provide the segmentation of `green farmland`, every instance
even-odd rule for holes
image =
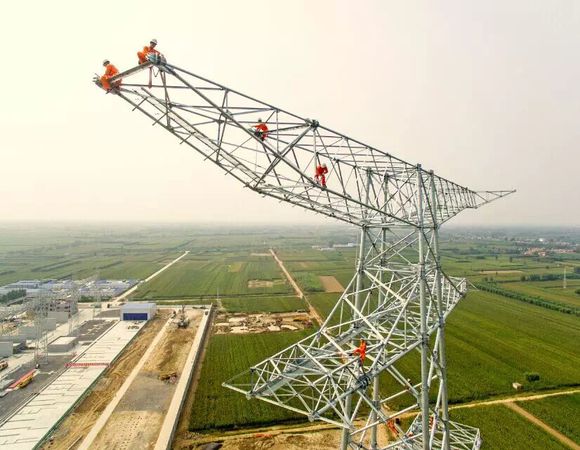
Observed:
[[[216,255],[208,256],[194,254],[186,257],[142,287],[135,294],[135,299],[165,299],[187,297],[223,295],[228,296],[264,294],[286,294],[292,292],[290,287],[271,256],[231,255]],[[253,280],[257,281],[256,285],[251,285]]]
[[[580,307],[580,293],[575,292],[580,289],[580,279],[572,279],[567,281],[567,288],[563,289],[563,283],[561,280],[547,281],[532,281],[508,283],[502,283],[501,288],[513,291],[527,295],[542,298],[549,301],[557,302],[568,305]]]
[[[580,409],[580,394],[575,394],[571,395],[565,395],[545,398],[537,400],[524,402],[518,402],[518,405],[532,414],[576,443],[580,444],[580,421],[577,420]]]
[[[356,242],[356,233],[345,227],[230,228],[182,226],[72,227],[40,229],[23,227],[0,230],[0,284],[26,279],[101,277],[116,279],[145,278],[187,250],[189,254],[157,277],[141,286],[132,299],[150,299],[162,304],[219,304],[226,313],[254,313],[287,312],[307,309],[305,302],[298,299],[268,251],[273,247],[320,315],[326,317],[341,294],[323,292],[319,276],[333,276],[346,288],[355,272],[356,248],[338,248],[334,251],[318,251],[312,245],[329,246],[333,243]],[[447,327],[447,353],[450,403],[456,407],[474,401],[514,395],[512,382],[522,383],[525,393],[546,392],[580,386],[580,318],[497,294],[472,290],[450,316]],[[574,268],[580,267],[580,252],[540,257],[521,256],[525,247],[519,237],[471,237],[471,233],[458,237],[452,233],[442,235],[442,262],[446,273],[527,296],[576,307],[580,306],[580,279],[575,278]],[[242,395],[222,387],[220,383],[314,331],[313,330],[245,335],[214,335],[210,338],[189,422],[190,430],[207,432],[306,419],[260,401],[249,401]],[[499,406],[454,409],[451,416],[460,422],[481,427],[485,449],[563,449],[560,443],[510,409]],[[518,404],[570,438],[578,441],[579,431],[567,418],[580,416],[579,396],[560,396]],[[418,352],[414,352],[397,363],[396,367],[415,384],[418,380],[419,368]],[[399,390],[390,377],[382,376],[382,393]],[[564,263],[568,269],[567,289],[562,288],[561,278]],[[528,381],[525,374],[532,372],[539,374],[539,381]],[[409,405],[401,397],[391,406]],[[557,235],[555,242],[568,238]],[[531,232],[523,232],[527,240]]]
[[[305,418],[281,408],[256,400],[249,401],[239,393],[222,387],[222,383],[234,376],[247,370],[252,365],[262,360],[265,355],[270,355],[310,334],[310,330],[296,332],[287,332],[241,335],[215,335],[211,337],[202,368],[200,380],[195,394],[194,405],[190,420],[190,430],[203,430],[230,429],[246,426],[266,425],[286,421],[304,421]]]
[[[458,403],[513,393],[512,382],[521,382],[527,390],[539,390],[580,385],[580,321],[575,317],[523,303],[515,302],[500,296],[483,292],[472,292],[459,304],[448,320],[447,333],[448,374],[450,402]],[[316,294],[308,297],[323,317],[327,315],[338,298],[338,294]],[[399,362],[399,368],[406,374],[420,374],[418,353],[412,353]],[[525,378],[525,372],[538,372],[541,380],[529,383]],[[387,389],[394,389],[399,386],[390,382],[390,377],[384,377]]]
[[[159,269],[166,262],[177,257],[182,251],[180,246],[188,241],[169,230],[148,229],[118,226],[113,229],[106,227],[75,226],[51,227],[36,227],[23,225],[19,227],[8,227],[0,228],[0,285],[24,279],[62,279],[66,278],[79,279],[95,276],[101,278],[124,279],[142,279]]]
[[[543,430],[532,424],[519,414],[502,405],[476,407],[451,410],[450,415],[451,420],[468,425],[479,427],[482,437],[482,450],[530,450],[534,449],[551,450],[563,450],[568,448]]]

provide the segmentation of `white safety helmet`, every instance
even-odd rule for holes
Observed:
[[[103,61],[103,65],[107,65],[111,63],[110,62],[108,59],[104,59]]]
[[[155,39],[151,39],[150,44],[158,45],[157,44],[157,40]]]
[[[325,163],[323,163],[322,166],[324,168],[326,168],[327,167]]]

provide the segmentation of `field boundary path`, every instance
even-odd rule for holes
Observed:
[[[537,394],[526,396],[514,396],[493,400],[489,400],[477,401],[470,403],[460,404],[454,405],[450,405],[449,409],[455,409],[470,408],[482,406],[501,404],[505,404],[514,402],[529,401],[537,400],[554,396],[569,395],[580,393],[580,389],[571,389],[567,390],[560,390],[555,392],[551,392],[543,394]]]
[[[513,402],[506,402],[505,405],[507,407],[519,414],[526,419],[532,423],[538,426],[551,435],[567,446],[574,450],[580,450],[580,446],[570,439],[558,431],[554,429],[548,425],[540,419],[519,406]]]
[[[226,441],[243,438],[254,438],[258,435],[267,434],[271,436],[304,432],[307,433],[327,430],[338,429],[335,425],[324,423],[300,425],[279,425],[249,428],[224,432],[220,434],[219,440]],[[543,394],[537,394],[525,396],[516,396],[494,400],[480,401],[456,405],[450,405],[450,410],[454,409],[484,407],[489,405],[513,403],[515,401],[522,402],[538,400],[544,398],[558,396],[571,395],[580,392],[580,389],[571,389],[569,390],[560,390]],[[182,439],[181,445],[194,443],[197,444],[211,443],[216,441],[216,435],[207,435],[193,440]],[[416,415],[416,411],[402,415],[401,418],[412,417]],[[575,443],[573,449],[577,450],[578,446]]]
[[[112,299],[111,305],[117,306],[120,302],[126,298],[134,292],[143,284],[148,282],[176,263],[187,255],[190,251],[184,251],[184,253],[155,272],[146,278],[146,279],[139,282],[137,284],[120,295],[113,300]]]
[[[115,409],[133,382],[139,372],[151,355],[159,342],[166,332],[171,322],[171,318],[170,317],[159,331],[139,361],[116,393],[113,398],[99,417],[87,435],[78,448],[80,450],[88,450],[100,432],[104,427]]]
[[[305,300],[308,305],[310,314],[321,326],[324,321],[313,306],[308,299],[304,294],[296,282],[290,274],[282,261],[278,256],[274,250],[275,249],[270,248],[269,250],[271,254],[288,280],[291,285],[295,291],[298,298]]]

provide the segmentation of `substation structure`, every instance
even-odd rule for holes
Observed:
[[[124,80],[115,94],[195,151],[253,191],[355,225],[361,229],[355,274],[322,326],[310,336],[259,363],[223,384],[229,388],[307,416],[310,420],[322,420],[342,428],[341,449],[478,449],[481,441],[478,429],[449,421],[445,350],[445,319],[466,292],[466,280],[447,276],[441,271],[438,234],[441,225],[466,208],[477,208],[514,191],[474,191],[321,125],[315,120],[305,119],[167,63],[147,63],[120,74],[110,81]],[[326,189],[313,179],[314,168],[324,162],[329,170]],[[353,353],[362,338],[367,344],[365,363]],[[255,131],[254,125],[264,122],[269,129],[266,136]],[[388,443],[377,427],[386,426],[392,436]],[[409,424],[401,418],[413,417]]]

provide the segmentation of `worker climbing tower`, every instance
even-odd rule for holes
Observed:
[[[192,148],[252,191],[358,226],[361,232],[354,276],[317,332],[259,363],[223,384],[228,388],[307,416],[311,420],[322,420],[342,428],[341,449],[478,449],[481,442],[478,429],[450,421],[448,412],[445,343],[445,319],[466,292],[466,280],[448,276],[440,268],[439,227],[466,208],[477,208],[514,191],[473,191],[399,158],[325,127],[316,120],[303,118],[157,59],[153,59],[110,79],[124,82],[114,94],[176,137],[179,143]],[[314,179],[314,169],[324,163],[328,169],[325,187]],[[367,345],[364,361],[355,351],[362,339]],[[267,136],[256,132],[256,124],[266,124]]]

